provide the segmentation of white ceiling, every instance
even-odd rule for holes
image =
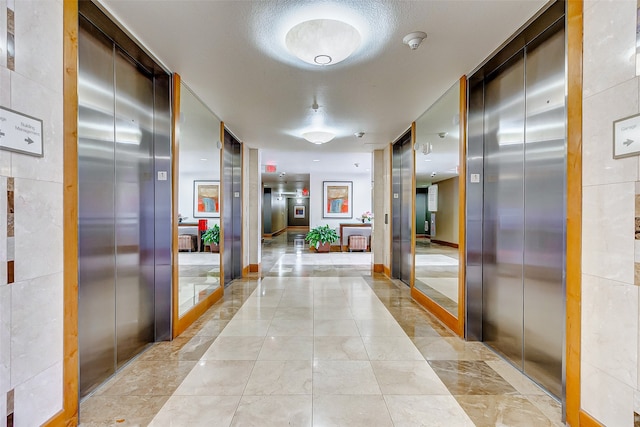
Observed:
[[[463,75],[473,70],[543,6],[547,0],[443,0],[436,1],[292,0],[224,1],[208,0],[99,0],[106,10],[170,70],[180,74],[183,80],[239,139],[251,147],[264,149],[263,162],[273,161],[290,174],[307,174],[315,168],[326,172],[357,169],[363,171],[363,164],[372,162],[368,153],[391,142],[401,134]],[[355,26],[361,32],[363,43],[350,58],[334,66],[318,67],[303,63],[284,48],[285,33],[295,24],[311,18],[327,18],[343,20]],[[315,125],[320,124],[338,134],[334,141],[316,147],[300,138],[300,134]],[[429,36],[418,49],[412,52],[401,40],[412,31],[425,31]],[[310,108],[315,99],[320,106],[316,113]],[[353,136],[358,131],[366,132],[363,138]],[[357,161],[361,168],[353,168]]]

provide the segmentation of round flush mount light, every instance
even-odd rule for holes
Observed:
[[[361,39],[360,33],[353,26],[341,21],[330,19],[315,19],[296,24],[286,35],[285,42],[288,50],[301,60],[310,64],[323,66],[336,64],[348,58],[360,45]]]
[[[303,138],[309,142],[316,144],[321,144],[326,143],[332,140],[336,136],[333,133],[325,131],[309,131],[311,132],[306,132],[302,134]]]

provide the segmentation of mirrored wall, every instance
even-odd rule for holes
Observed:
[[[415,124],[415,238],[415,273],[414,288],[428,299],[431,305],[443,309],[447,317],[458,319],[460,299],[463,283],[461,275],[463,264],[460,255],[463,233],[460,229],[460,217],[465,214],[460,203],[461,179],[460,153],[464,138],[461,134],[461,83],[459,82],[452,87],[419,118]]]
[[[200,303],[204,301],[221,286],[219,245],[221,188],[220,183],[220,150],[218,146],[220,131],[220,121],[197,97],[184,83],[180,83],[177,144],[178,169],[177,184],[178,217],[175,223],[178,229],[177,244],[178,258],[177,266],[178,272],[178,316],[182,318]]]

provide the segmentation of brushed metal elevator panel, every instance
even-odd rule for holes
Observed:
[[[566,161],[565,136],[565,31],[554,31],[550,39],[542,35],[536,45],[528,45],[527,50],[525,74],[526,78],[525,190],[524,263],[523,300],[524,318],[524,372],[557,396],[562,395],[562,359],[564,328],[564,290],[563,283],[565,260],[565,191]]]
[[[78,114],[78,233],[78,278],[79,282],[78,329],[80,386],[81,395],[86,395],[115,372],[114,358],[115,350],[115,266],[114,249],[115,245],[114,212],[114,126],[113,122],[115,96],[114,89],[113,44],[98,33],[90,33],[86,26],[81,25],[79,29],[78,49],[79,63],[78,88],[79,107]]]
[[[153,146],[153,82],[150,76],[143,74],[128,58],[118,51],[115,56],[115,210],[116,302],[116,328],[117,368],[119,368],[154,339],[154,189]]]
[[[242,203],[242,179],[241,175],[242,169],[241,144],[225,128],[224,135],[224,144],[222,157],[223,167],[222,173],[224,178],[223,187],[223,216],[222,221],[224,229],[224,246],[222,256],[224,270],[225,286],[233,280],[242,277],[242,262],[241,258],[242,244]]]
[[[170,104],[169,75],[149,61],[140,50],[130,57],[114,39],[125,41],[125,36],[104,30],[119,31],[91,2],[81,2],[79,19],[78,138],[78,257],[79,317],[78,322],[80,397],[87,396],[152,341],[171,338],[171,180],[155,185],[156,168],[170,172]],[[129,40],[127,49],[135,49]]]
[[[411,251],[412,202],[413,184],[412,180],[413,174],[413,152],[411,130],[399,138],[393,146],[392,173],[392,234],[393,238],[392,243],[393,247],[392,258],[392,276],[399,279],[409,285],[413,268],[413,255]]]
[[[484,182],[483,265],[483,338],[486,343],[502,354],[514,364],[522,368],[523,293],[524,203],[524,143],[525,121],[524,70],[524,55],[522,51],[510,61],[486,83],[485,92]]]
[[[468,174],[476,174],[482,178],[474,184],[467,175],[467,338],[482,340],[551,393],[564,401],[564,364],[566,240],[566,98],[564,7],[558,3],[543,15],[501,52],[484,67],[469,79]],[[482,302],[475,301],[481,293]],[[476,229],[481,224],[481,233]]]

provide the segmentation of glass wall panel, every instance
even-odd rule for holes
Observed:
[[[205,299],[220,286],[220,261],[218,241],[220,222],[220,150],[218,146],[220,130],[220,120],[191,92],[187,86],[181,83],[180,98],[180,112],[178,142],[178,251],[179,287],[178,285],[179,315],[181,317],[197,304]]]
[[[415,288],[454,316],[458,318],[459,272],[459,261],[458,248],[460,243],[459,222],[459,166],[461,137],[460,132],[460,82],[452,87],[416,121],[416,131],[414,148],[416,152],[415,161],[416,185],[415,190],[416,228],[415,261]]]

